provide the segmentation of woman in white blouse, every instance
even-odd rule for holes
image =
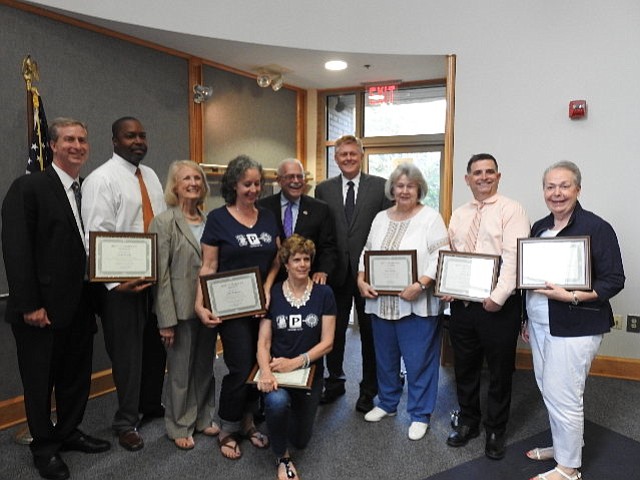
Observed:
[[[442,218],[437,211],[420,203],[427,193],[428,187],[419,169],[412,164],[404,163],[397,167],[386,182],[385,191],[387,197],[395,201],[395,206],[379,213],[374,220],[361,258],[358,285],[360,292],[366,299],[365,311],[372,315],[372,321],[379,389],[378,394],[378,405],[365,415],[365,421],[376,422],[388,416],[394,416],[403,390],[402,380],[399,376],[401,357],[406,365],[408,389],[407,410],[411,420],[408,436],[412,440],[419,440],[426,434],[436,399],[439,375],[441,302],[433,294],[433,282],[435,278],[439,250],[448,248],[449,244],[447,231]],[[417,281],[407,287],[398,295],[379,295],[373,287],[365,281],[364,266],[364,253],[368,250],[417,250]]]

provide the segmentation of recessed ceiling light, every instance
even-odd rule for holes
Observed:
[[[325,63],[325,69],[333,71],[338,71],[343,70],[347,68],[347,64],[345,61],[339,60],[333,60]]]

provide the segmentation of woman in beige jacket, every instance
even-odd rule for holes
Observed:
[[[190,160],[178,160],[170,165],[165,191],[165,198],[169,209],[154,218],[149,231],[157,234],[158,258],[158,282],[156,287],[155,306],[161,336],[167,352],[167,362],[168,372],[165,396],[165,422],[168,435],[181,450],[194,448],[193,432],[201,432],[207,435],[217,435],[220,429],[213,420],[215,400],[215,382],[213,370],[217,329],[204,326],[196,316],[194,309],[197,282],[202,259],[200,242],[205,220],[200,207],[209,192],[204,171],[198,164]]]

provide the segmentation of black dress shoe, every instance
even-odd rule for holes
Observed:
[[[467,425],[459,425],[457,429],[450,434],[446,442],[448,446],[455,447],[461,447],[466,445],[470,440],[479,436],[479,431],[478,427],[471,427]]]
[[[341,396],[345,395],[345,390],[343,386],[342,388],[338,388],[327,390],[326,388],[323,392],[320,399],[320,404],[324,405],[329,404],[334,402]]]
[[[499,434],[495,432],[487,435],[486,440],[485,455],[489,458],[495,460],[499,460],[505,457],[505,434]]]
[[[34,463],[39,472],[40,476],[46,479],[53,480],[64,480],[70,477],[69,469],[62,459],[57,453],[50,456],[40,457],[34,457]]]
[[[86,453],[99,453],[104,452],[110,449],[112,445],[108,441],[92,437],[81,432],[72,438],[64,442],[61,447],[61,451],[78,451]]]
[[[369,395],[365,394],[361,394],[356,403],[355,407],[356,411],[363,413],[367,413],[373,409],[374,407],[373,397]]]
[[[145,446],[142,438],[136,429],[131,429],[119,433],[118,437],[120,445],[127,450],[132,451],[136,451],[141,449]]]

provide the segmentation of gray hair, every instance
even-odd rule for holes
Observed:
[[[571,172],[574,178],[574,182],[577,187],[581,188],[581,173],[579,167],[573,162],[567,160],[563,160],[555,163],[550,166],[544,171],[542,179],[543,188],[544,186],[546,177],[548,173],[552,170],[559,169],[563,169],[567,170]]]
[[[428,192],[428,185],[421,172],[414,164],[406,162],[399,164],[389,177],[385,184],[385,194],[388,199],[394,200],[393,189],[395,183],[402,175],[406,176],[408,180],[417,183],[419,188],[418,195],[419,201],[422,201],[426,196]]]
[[[302,174],[304,179],[305,173],[305,169],[301,161],[295,158],[286,158],[280,162],[277,168],[277,173],[278,177],[282,176],[284,169],[285,166],[289,164],[295,164],[299,166],[302,172]]]

